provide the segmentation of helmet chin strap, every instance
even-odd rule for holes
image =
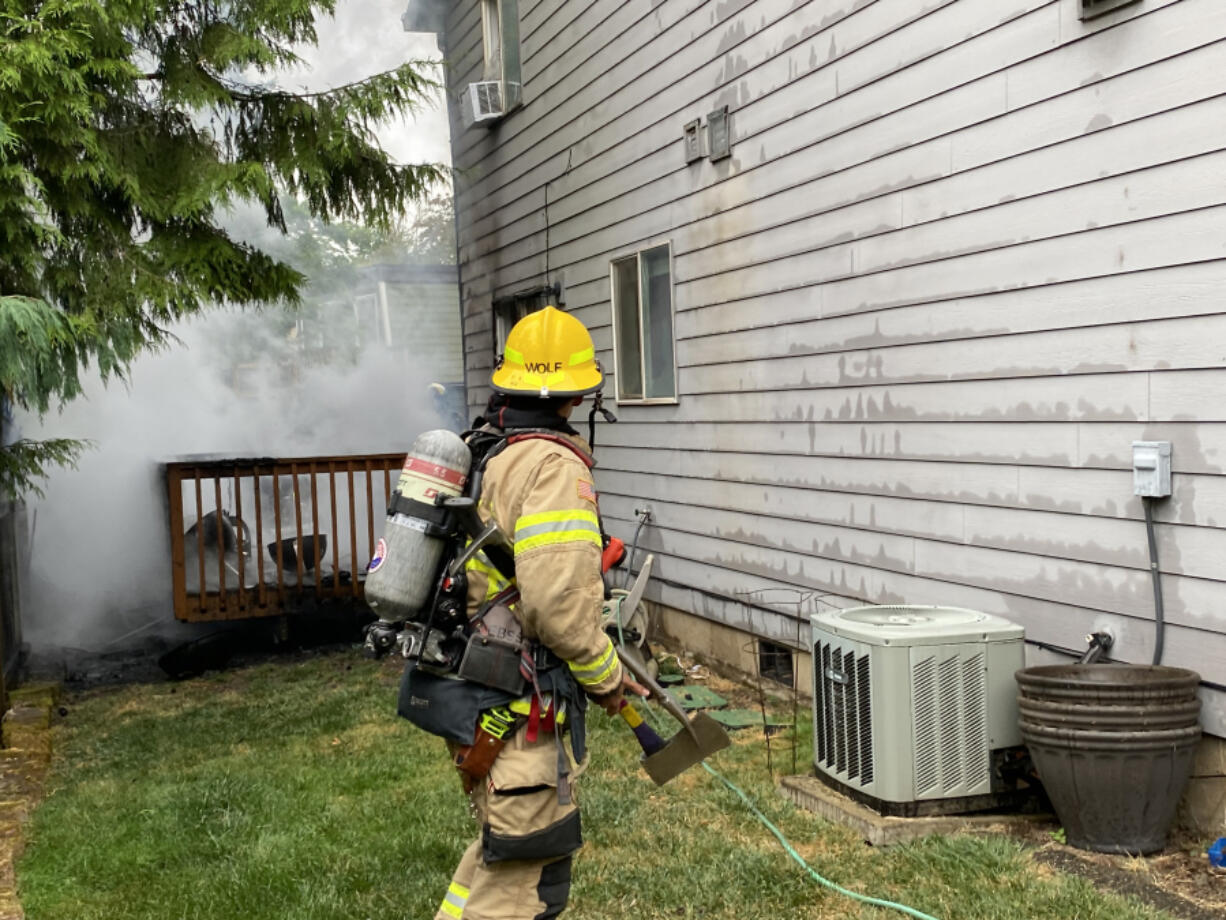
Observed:
[[[593,404],[589,414],[588,422],[589,432],[589,444],[592,449],[596,447],[595,430],[595,419],[598,412],[604,417],[605,421],[612,423],[616,423],[617,419],[615,415],[603,405],[603,390],[597,390],[593,399]]]

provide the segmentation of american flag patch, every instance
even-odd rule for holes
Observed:
[[[597,501],[597,495],[591,482],[581,479],[577,481],[577,493],[579,498],[586,500],[595,504]]]

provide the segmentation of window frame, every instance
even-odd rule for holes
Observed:
[[[515,323],[530,313],[551,305],[560,309],[565,306],[561,284],[555,284],[535,287],[491,299],[493,358],[496,366],[504,351],[506,339]]]
[[[522,66],[519,30],[519,0],[481,0],[482,38],[482,81],[501,83],[504,115],[522,104]],[[513,91],[507,89],[508,82],[517,88]]]
[[[651,242],[612,258],[609,265],[611,324],[613,352],[614,398],[617,405],[678,405],[680,400],[677,352],[674,254],[670,238]],[[673,396],[646,396],[647,369],[644,363],[646,354],[643,297],[643,258],[644,254],[662,248],[667,248],[670,325],[670,346],[672,366]],[[618,339],[618,319],[616,273],[617,266],[631,259],[635,260],[638,301],[639,364],[644,393],[641,397],[622,395]]]

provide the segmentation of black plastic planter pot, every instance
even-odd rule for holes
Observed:
[[[1070,845],[1099,852],[1142,854],[1162,850],[1190,771],[1201,730],[1199,725],[1198,674],[1189,670],[1159,666],[1112,664],[1074,664],[1026,668],[1017,672],[1021,732]]]

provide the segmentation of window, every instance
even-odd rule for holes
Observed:
[[[503,81],[514,85],[514,90],[507,88],[508,103],[504,109],[509,109],[519,101],[519,86],[521,82],[520,67],[519,27],[517,0],[482,0],[482,18],[484,57],[484,79],[488,81]]]
[[[617,401],[676,401],[677,395],[674,344],[670,245],[664,244],[643,250],[611,263],[611,278]]]
[[[769,641],[759,639],[758,644],[758,664],[760,676],[790,688],[795,688],[795,681],[793,665],[793,655],[791,649]]]
[[[534,304],[512,298],[494,301],[494,347],[496,360],[503,354],[507,337],[512,327],[536,308]]]
[[[493,300],[494,338],[494,354],[495,362],[502,356],[508,334],[515,323],[529,314],[550,305],[560,308],[564,306],[561,285],[555,284],[525,290],[506,296],[497,298]]]

